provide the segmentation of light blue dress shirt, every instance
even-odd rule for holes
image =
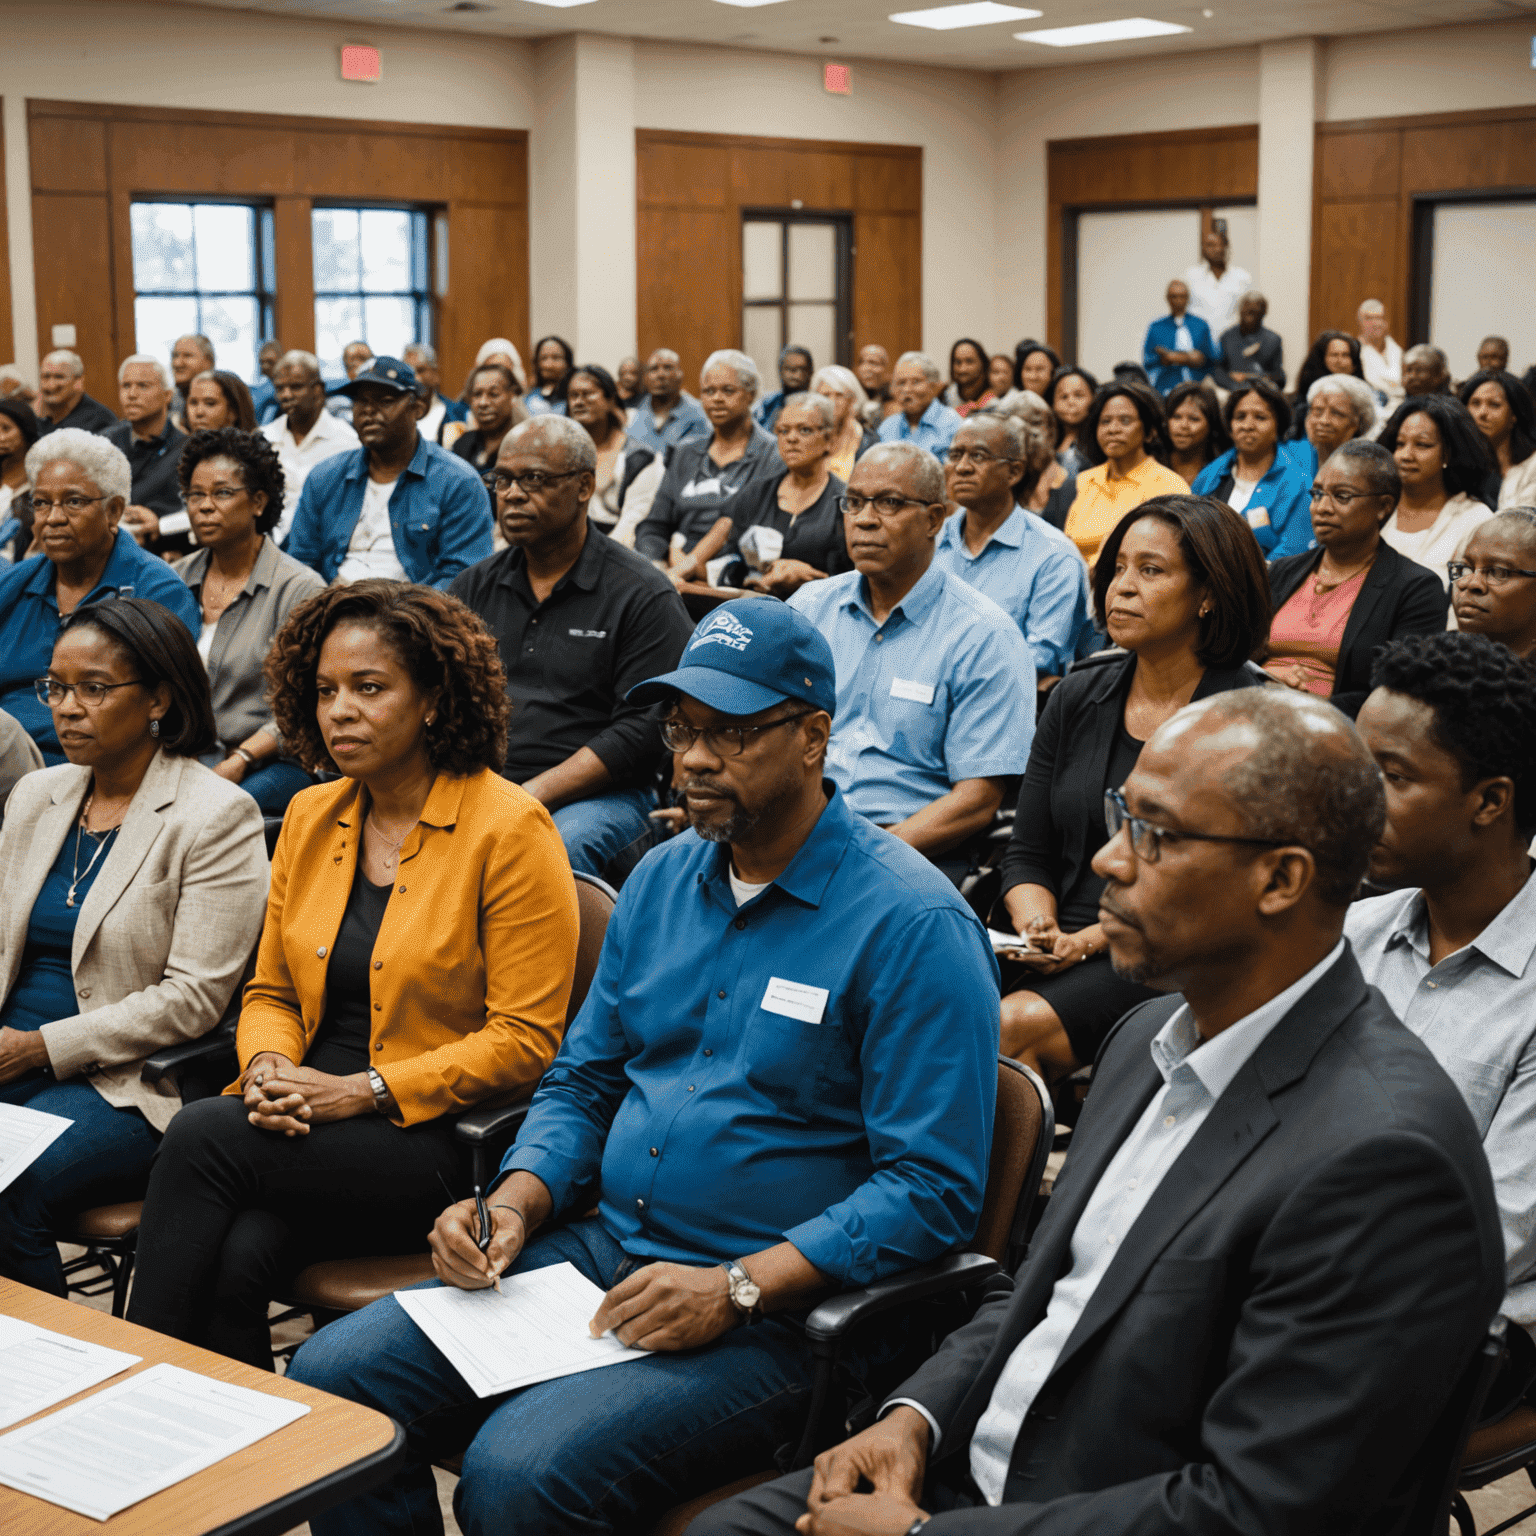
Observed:
[[[631,440],[664,457],[668,449],[690,439],[711,437],[713,429],[699,402],[685,391],[659,428],[648,395],[641,397],[632,410],[627,431]]]
[[[865,578],[856,571],[803,585],[789,601],[819,629],[833,650],[837,682],[837,708],[825,769],[858,813],[885,827],[901,822],[967,779],[1023,775],[1035,730],[1035,669],[1020,630],[1005,611],[958,577],[932,565],[880,625],[870,613]]]
[[[1087,568],[1072,541],[1036,514],[1018,506],[974,556],[965,542],[965,509],[948,518],[939,532],[933,562],[982,592],[1013,618],[1030,647],[1037,675],[1061,676],[1077,653],[1078,642],[1090,624]]]
[[[880,423],[876,433],[882,443],[909,442],[932,453],[941,463],[945,461],[953,438],[963,421],[959,414],[936,398],[921,416],[915,428],[911,427],[904,412],[899,409]]]

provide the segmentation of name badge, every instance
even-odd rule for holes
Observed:
[[[820,1024],[823,1018],[829,994],[828,990],[775,977],[770,977],[761,1005],[763,1010],[812,1024]]]
[[[894,677],[889,690],[891,697],[919,703],[925,705],[932,705],[934,697],[934,686],[919,682]]]
[[[1251,527],[1257,528],[1269,526],[1271,521],[1267,508],[1261,507],[1251,507],[1246,509],[1245,516]]]

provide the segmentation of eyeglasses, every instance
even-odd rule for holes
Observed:
[[[87,498],[77,495],[71,495],[56,502],[35,495],[31,498],[35,521],[37,517],[45,518],[56,508],[61,509],[70,517],[80,516],[89,507],[108,500],[105,496]]]
[[[79,702],[88,709],[100,706],[110,692],[123,687],[140,685],[143,681],[136,679],[121,683],[107,684],[96,681],[87,681],[71,684],[45,677],[36,680],[34,686],[35,694],[40,703],[56,708],[62,704],[69,693],[74,692]]]
[[[710,754],[720,758],[736,758],[746,750],[747,738],[797,721],[816,711],[804,710],[763,724],[748,726],[695,728],[679,720],[669,720],[662,723],[661,732],[664,744],[669,751],[676,753],[688,752],[701,739]]]
[[[788,438],[792,437],[804,440],[811,439],[827,431],[826,427],[803,425],[801,426],[776,426],[775,435],[781,438]]]
[[[731,385],[729,386],[711,386],[701,388],[700,395],[701,400],[722,399],[747,393],[745,387],[740,385]]]
[[[1446,567],[1451,583],[1458,584],[1475,574],[1480,575],[1489,588],[1500,588],[1517,578],[1536,578],[1536,571],[1500,566],[1477,567],[1465,562],[1449,562]]]
[[[994,462],[1004,462],[1013,463],[1019,461],[979,449],[964,447],[956,448],[952,447],[949,453],[947,462],[952,465],[964,462],[970,462],[980,469],[984,469],[987,464]]]
[[[881,520],[891,520],[899,516],[904,508],[909,505],[924,506],[929,504],[919,498],[901,497],[891,495],[869,498],[856,494],[845,494],[834,499],[839,511],[845,515],[854,516],[862,515],[866,509],[872,509]]]
[[[1158,864],[1164,839],[1236,843],[1264,847],[1293,846],[1294,840],[1279,841],[1212,834],[1189,830],[1165,828],[1130,814],[1120,788],[1105,791],[1104,802],[1105,824],[1110,841],[1117,836],[1122,827],[1129,827],[1131,844],[1135,854],[1148,864]]]
[[[1331,490],[1315,485],[1310,489],[1310,499],[1313,504],[1331,500],[1335,505],[1346,512],[1355,501],[1380,497],[1388,493],[1362,493],[1346,489]]]
[[[497,495],[507,495],[515,483],[529,496],[537,496],[547,490],[552,483],[587,472],[579,470],[557,473],[531,471],[515,474],[497,471],[487,476],[487,482]]]
[[[219,486],[210,493],[190,491],[186,493],[185,504],[188,510],[207,503],[215,504],[221,508],[226,508],[246,492],[247,488],[243,486]]]

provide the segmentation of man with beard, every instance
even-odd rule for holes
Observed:
[[[774,599],[747,599],[716,609],[697,626],[676,670],[638,685],[630,699],[661,702],[692,829],[649,854],[623,888],[586,1002],[540,1088],[489,1202],[492,1240],[482,1255],[473,1200],[449,1206],[430,1240],[441,1283],[482,1290],[498,1276],[569,1262],[607,1293],[590,1324],[655,1357],[480,1399],[391,1297],[325,1328],[294,1358],[294,1377],[385,1411],[409,1427],[405,1466],[387,1485],[313,1519],[316,1535],[439,1529],[433,1456],[466,1452],[454,1506],[461,1529],[509,1533],[638,1532],[672,1505],[771,1464],[775,1448],[799,1433],[813,1372],[802,1320],[821,1297],[901,1272],[967,1243],[980,1214],[996,1092],[997,974],[981,925],[922,856],[853,813],[821,771],[837,697],[829,646],[804,618]],[[894,1326],[852,1353],[852,1371],[901,1342]]]

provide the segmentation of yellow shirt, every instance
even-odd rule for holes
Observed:
[[[1105,540],[1125,514],[1151,498],[1167,494],[1189,495],[1189,487],[1181,476],[1149,457],[1126,476],[1109,479],[1109,465],[1104,464],[1079,472],[1076,484],[1076,496],[1068,515],[1064,531],[1073,541],[1092,571]]]

